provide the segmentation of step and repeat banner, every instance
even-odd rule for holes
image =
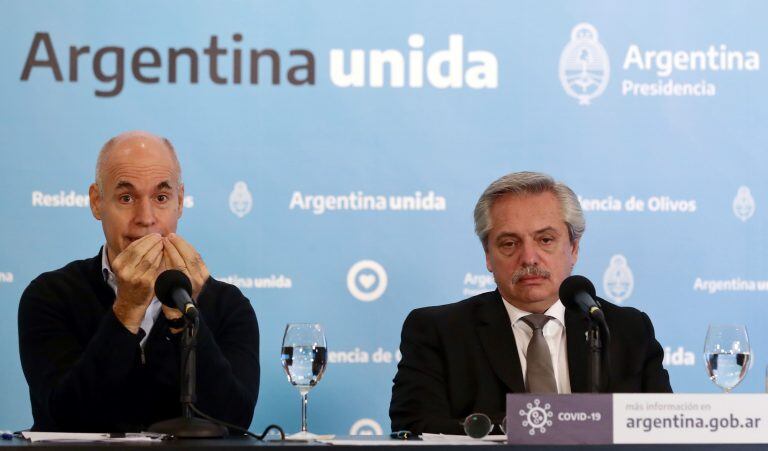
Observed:
[[[0,429],[18,429],[32,425],[27,388],[19,363],[16,317],[20,293],[37,274],[95,255],[105,239],[88,208],[87,188],[93,180],[96,154],[105,141],[124,130],[143,129],[165,136],[175,144],[182,165],[187,198],[179,232],[198,249],[215,277],[238,286],[253,304],[261,326],[261,390],[252,428],[278,422],[291,432],[299,427],[300,397],[280,368],[280,344],[286,322],[319,322],[325,326],[329,352],[328,372],[309,397],[309,425],[314,432],[376,434],[389,431],[388,408],[403,319],[415,307],[450,303],[495,288],[473,229],[472,210],[479,195],[491,181],[510,171],[541,170],[570,185],[579,196],[588,222],[575,272],[593,279],[601,297],[645,311],[653,319],[676,392],[718,392],[707,376],[701,353],[709,323],[746,324],[752,349],[752,366],[737,392],[763,392],[768,333],[763,326],[768,298],[768,152],[768,88],[764,58],[768,52],[765,2],[669,1],[619,4],[612,1],[325,1],[200,1],[0,1],[0,158],[0,348],[6,360],[0,369]]]

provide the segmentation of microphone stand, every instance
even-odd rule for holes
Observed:
[[[588,390],[592,393],[600,393],[601,381],[602,355],[603,343],[601,339],[599,325],[590,319],[587,334],[588,358]]]
[[[605,321],[594,321],[589,316],[589,327],[587,332],[588,360],[588,388],[590,393],[600,393],[604,387],[608,387],[610,360],[608,352],[608,348],[610,343],[610,332]]]
[[[196,418],[192,416],[192,407],[196,400],[196,355],[197,333],[199,326],[199,316],[191,319],[188,315],[184,315],[185,323],[181,339],[180,380],[180,399],[182,410],[181,417],[158,422],[150,426],[148,431],[170,435],[179,438],[215,438],[228,436],[227,429],[206,419]]]

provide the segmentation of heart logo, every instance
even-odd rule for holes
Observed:
[[[387,273],[381,264],[372,260],[360,260],[352,265],[348,270],[346,280],[347,288],[352,296],[356,299],[362,302],[370,302],[378,300],[387,289],[388,281]]]
[[[358,276],[358,280],[361,286],[362,286],[367,290],[371,288],[375,282],[376,280],[376,276],[372,274],[362,274]]]

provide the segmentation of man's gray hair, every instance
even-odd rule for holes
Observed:
[[[575,193],[565,184],[556,181],[548,175],[535,172],[517,172],[505,175],[490,184],[477,201],[474,211],[475,232],[485,248],[487,249],[489,233],[492,227],[490,211],[493,203],[496,199],[508,194],[517,195],[538,194],[550,191],[559,201],[571,242],[580,239],[585,230],[585,221],[580,203]]]
[[[103,194],[103,167],[107,159],[109,152],[112,147],[118,140],[123,138],[127,135],[137,134],[142,132],[127,132],[111,138],[104,144],[98,154],[95,172],[95,182],[99,190],[99,192]],[[168,138],[156,136],[159,139],[165,144],[170,151],[178,176],[177,182],[180,187],[183,184],[181,167],[174,147]],[[150,133],[146,133],[147,136],[155,136]]]

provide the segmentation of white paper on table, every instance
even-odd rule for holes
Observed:
[[[285,436],[285,441],[309,442],[314,441],[324,441],[334,439],[335,435],[333,434],[327,434],[323,435],[319,434],[311,434],[307,435],[299,432],[293,434]]]
[[[127,442],[147,442],[156,441],[162,438],[163,434],[149,433],[126,433],[124,437],[112,437],[107,433],[72,433],[50,432],[41,432],[23,431],[22,436],[32,442],[106,442],[114,443]]]
[[[380,438],[369,438],[365,439],[345,438],[330,440],[317,440],[321,443],[332,445],[353,446],[407,446],[430,445],[434,445],[434,443],[426,442],[422,440],[409,440],[391,439],[383,436]]]
[[[425,433],[421,435],[424,442],[444,444],[455,444],[459,445],[478,444],[476,445],[485,444],[491,444],[495,443],[506,442],[507,438],[506,435],[489,435],[480,439],[476,439],[465,435],[458,435],[436,434]]]

